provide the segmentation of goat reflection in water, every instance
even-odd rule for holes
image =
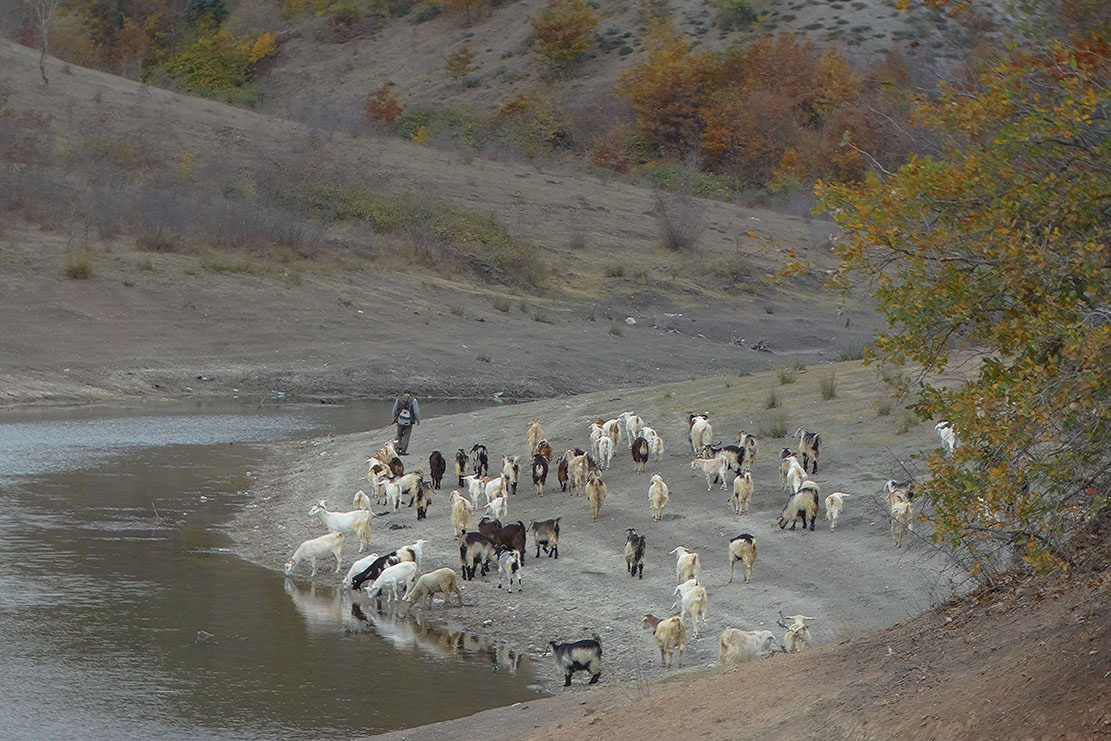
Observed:
[[[411,650],[415,648],[431,656],[442,659],[456,657],[485,658],[500,669],[506,669],[514,673],[527,660],[523,654],[500,642],[466,632],[448,630],[408,610],[404,603],[380,603],[361,592],[355,592],[338,587],[299,582],[286,578],[284,588],[298,612],[304,617],[307,626],[313,633],[333,635],[347,631],[363,631],[369,626],[396,650]]]

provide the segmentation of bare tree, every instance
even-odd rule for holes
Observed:
[[[61,0],[26,0],[29,15],[40,36],[41,51],[39,61],[40,73],[45,85],[49,82],[45,70],[45,61],[48,54],[50,33],[57,21],[57,12]]]

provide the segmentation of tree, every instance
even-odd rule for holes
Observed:
[[[364,105],[368,118],[373,122],[379,122],[387,124],[391,124],[398,119],[404,110],[404,106],[400,105],[398,101],[391,91],[389,83],[385,83],[366,98]]]
[[[45,61],[49,51],[49,40],[50,34],[57,22],[60,0],[29,0],[28,10],[33,24],[40,37],[40,55],[38,64],[44,84],[50,83],[45,70]]]
[[[548,0],[548,4],[534,16],[531,21],[535,34],[538,55],[554,65],[559,66],[567,64],[583,54],[588,50],[599,20],[595,10],[583,0]]]
[[[472,64],[478,54],[470,48],[464,45],[449,53],[445,58],[445,69],[453,80],[461,80],[471,73],[473,70]]]
[[[929,455],[926,487],[936,539],[968,555],[971,572],[985,574],[1006,563],[1011,546],[1037,568],[1068,565],[1067,538],[1089,519],[1108,509],[1111,471],[1111,248],[1107,242],[1111,225],[1111,56],[1104,40],[1093,36],[1080,43],[1021,48],[1002,54],[968,84],[943,83],[937,100],[919,100],[913,120],[939,134],[942,146],[939,155],[913,157],[895,172],[870,176],[861,184],[818,185],[821,206],[843,227],[848,237],[834,247],[841,262],[836,281],[842,286],[867,285],[893,328],[876,338],[874,355],[888,364],[918,364],[920,385],[912,407],[919,417],[948,419],[959,433],[960,445],[952,456]],[[957,343],[979,356],[970,380],[949,378]]]

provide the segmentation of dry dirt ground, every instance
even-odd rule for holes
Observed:
[[[816,642],[825,643],[908,619],[951,593],[947,561],[923,541],[904,551],[896,550],[877,496],[886,478],[902,476],[910,453],[935,446],[936,438],[927,424],[898,435],[901,415],[878,416],[873,404],[882,394],[874,370],[852,362],[835,365],[839,397],[823,402],[818,387],[819,369],[801,374],[795,384],[781,385],[776,373],[702,380],[645,389],[622,389],[497,408],[430,420],[416,428],[406,467],[427,471],[428,453],[437,448],[450,458],[456,449],[486,443],[492,459],[525,453],[524,430],[532,418],[540,419],[554,450],[586,445],[589,421],[634,409],[665,438],[664,460],[651,463],[647,474],[636,474],[624,443],[606,474],[607,497],[598,522],[592,522],[586,498],[558,491],[554,468],[544,497],[537,497],[530,481],[523,481],[509,504],[509,522],[561,517],[560,559],[540,558],[529,548],[520,593],[499,591],[496,576],[466,584],[465,606],[431,610],[453,625],[501,639],[538,656],[549,642],[601,636],[605,654],[604,678],[611,682],[656,677],[673,671],[660,669],[652,638],[638,627],[643,614],[669,615],[676,581],[674,548],[680,545],[701,553],[703,582],[708,588],[709,616],[704,637],[690,643],[684,662],[686,668],[710,665],[718,659],[717,635],[725,626],[782,631],[775,623],[780,616],[801,613],[817,617],[811,629]],[[391,435],[385,430],[284,445],[254,491],[255,503],[231,527],[239,554],[277,571],[301,541],[324,531],[306,515],[314,500],[325,499],[332,510],[348,509],[355,490],[366,487],[366,457]],[[824,519],[814,532],[780,530],[775,521],[783,503],[776,460],[778,450],[793,441],[763,434],[754,472],[756,492],[750,515],[733,515],[720,487],[708,492],[703,474],[691,470],[685,411],[709,410],[717,439],[731,442],[740,428],[760,432],[774,415],[782,415],[791,433],[801,424],[820,431],[825,440],[821,468],[814,478],[825,492],[850,492],[838,529],[831,533]],[[447,501],[454,482],[446,480],[425,521],[417,522],[413,508],[374,519],[371,551],[385,552],[425,537],[425,571],[459,564]],[[728,582],[727,540],[743,531],[757,536],[759,552],[752,583]],[[626,527],[634,527],[649,539],[644,579],[627,577],[623,551]],[[661,523],[650,519],[647,495],[650,472],[660,471],[671,489],[671,502]],[[548,687],[556,678],[545,663],[540,679]],[[766,412],[764,403],[774,391],[780,408]],[[355,544],[348,544],[344,568],[357,557]],[[337,583],[338,575],[319,573],[315,579]],[[407,529],[388,529],[400,521]]]

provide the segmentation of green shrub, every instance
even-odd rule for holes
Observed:
[[[781,411],[777,413],[764,415],[761,419],[758,426],[758,437],[781,438],[785,436],[789,427],[787,415]]]
[[[603,273],[606,278],[613,278],[624,277],[625,273],[625,265],[622,263],[612,263],[604,267]]]
[[[532,318],[535,322],[552,324],[553,322],[547,312],[542,309],[538,308],[532,313]]]
[[[885,398],[876,402],[877,416],[889,416],[892,408],[892,403],[890,399]]]
[[[830,400],[836,397],[836,373],[831,370],[820,374],[818,382],[820,392],[823,400]]]
[[[623,336],[623,330],[622,326],[618,325],[612,325],[609,330],[609,333],[614,336],[620,337]]]
[[[780,401],[778,396],[775,390],[771,390],[766,397],[765,402],[765,409],[769,410],[778,408]]]
[[[863,359],[868,349],[862,345],[849,345],[841,348],[838,357],[839,361],[854,361]]]
[[[509,299],[499,296],[493,297],[493,308],[498,311],[504,313],[509,313],[511,306]]]
[[[84,248],[74,252],[67,254],[64,261],[64,270],[67,277],[77,280],[83,280],[92,277],[93,273],[93,263],[91,251]]]
[[[791,384],[796,383],[797,377],[795,370],[791,368],[782,367],[778,369],[777,374],[781,385]]]
[[[747,31],[758,21],[759,17],[752,5],[750,0],[713,0],[713,5],[718,8],[717,23],[724,31]]]
[[[460,306],[452,306],[448,308],[450,312],[453,316],[462,317],[466,314],[465,313],[464,308]]]

